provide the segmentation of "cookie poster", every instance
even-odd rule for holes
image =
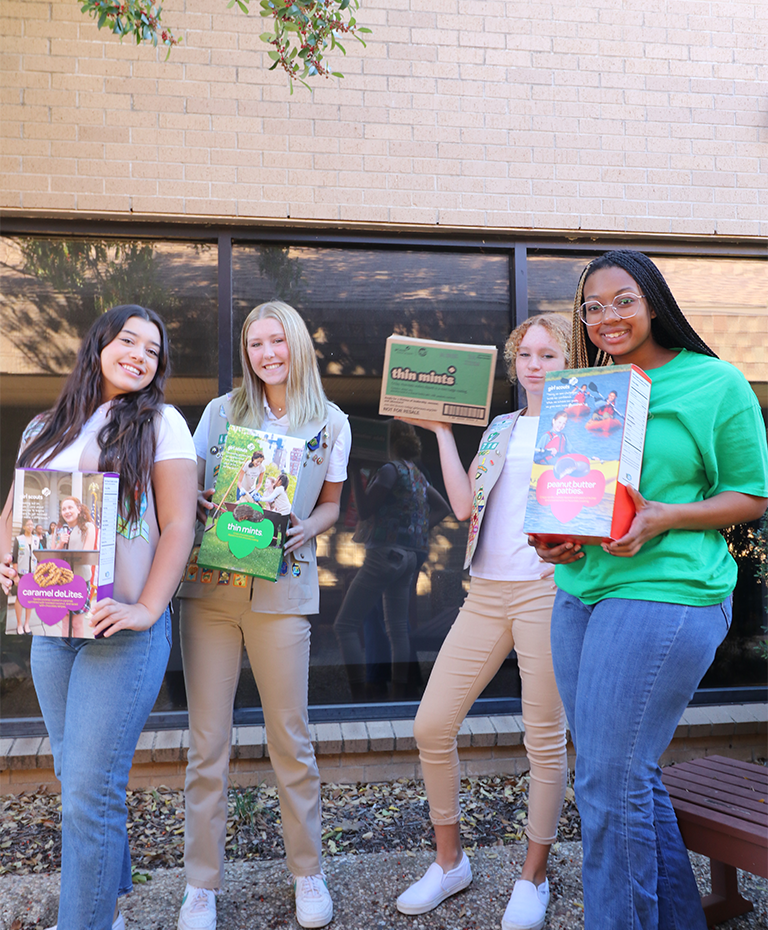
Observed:
[[[13,508],[13,560],[20,577],[9,598],[7,633],[27,630],[34,635],[67,636],[78,638],[93,638],[90,616],[93,606],[99,598],[111,595],[114,583],[115,545],[117,522],[119,477],[115,474],[74,472],[45,469],[16,469]]]
[[[639,368],[630,365],[547,373],[523,530],[554,540],[570,540],[590,543],[619,538],[628,530],[634,511],[625,486],[639,486],[651,381]]]
[[[308,457],[326,455],[327,449],[317,440],[305,441],[292,437],[231,425],[221,450],[212,502],[214,506],[208,517],[199,550],[188,564],[185,579],[213,583],[215,575],[205,570],[221,569],[243,575],[250,575],[276,581],[283,562],[283,553],[290,512],[301,470]]]

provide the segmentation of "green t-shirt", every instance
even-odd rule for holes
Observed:
[[[672,361],[649,372],[652,382],[640,491],[646,499],[670,503],[688,503],[707,499],[727,490],[768,498],[768,453],[765,428],[755,394],[742,374],[726,361],[682,350]],[[607,555],[600,546],[584,546],[585,558],[556,568],[555,579],[559,587],[590,605],[610,597],[704,606],[720,603],[735,587],[737,568],[719,531],[671,530],[645,543],[635,556],[626,558]]]

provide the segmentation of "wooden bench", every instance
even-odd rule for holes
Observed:
[[[737,879],[737,867],[768,879],[768,768],[716,755],[672,766],[664,770],[662,780],[670,795],[687,849],[710,857],[712,893],[701,898],[709,927],[753,910],[753,904],[739,894]]]

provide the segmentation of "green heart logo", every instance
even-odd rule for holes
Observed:
[[[216,534],[219,539],[226,543],[230,551],[236,558],[241,559],[247,556],[257,548],[262,549],[268,547],[274,536],[274,525],[270,519],[262,519],[259,523],[248,520],[237,521],[232,513],[220,515],[216,527]]]

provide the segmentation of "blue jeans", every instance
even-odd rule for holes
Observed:
[[[706,930],[706,924],[690,863],[658,765],[694,692],[728,630],[731,617],[730,598],[721,604],[705,607],[610,598],[590,606],[561,590],[557,595],[552,617],[551,638],[555,675],[577,753],[575,791],[582,824],[585,930]]]
[[[359,636],[366,615],[383,595],[384,622],[390,645],[393,684],[406,685],[411,652],[409,630],[409,608],[412,582],[419,563],[417,551],[393,546],[366,549],[364,563],[351,583],[334,623],[334,628],[350,681],[356,684],[365,681],[365,659]]]
[[[170,652],[171,636],[170,613],[168,609],[147,632],[119,631],[110,638],[95,640],[35,636],[31,648],[31,664],[34,683],[51,743],[56,777],[61,781],[62,805],[62,868],[57,930],[111,930],[116,899],[132,889],[125,797],[132,760],[139,736],[159,692]]]

